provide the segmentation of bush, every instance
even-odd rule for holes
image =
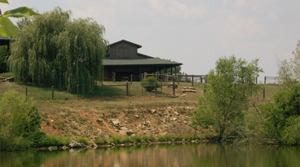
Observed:
[[[15,91],[11,90],[3,94],[3,95],[0,101],[0,150],[21,150],[28,149],[33,143],[33,139],[36,133],[38,133],[40,128],[40,124],[41,118],[36,108],[35,107],[35,103],[30,99],[26,99],[25,95],[20,95]]]
[[[82,144],[88,145],[88,140],[86,138],[82,137],[77,137],[76,141],[79,143],[84,143]]]
[[[121,142],[121,138],[118,136],[112,136],[110,139],[110,143],[120,144]]]
[[[135,142],[139,143],[142,142],[142,137],[140,136],[132,136],[132,140]]]
[[[100,145],[109,144],[108,140],[103,136],[100,136],[95,139],[95,144]]]
[[[155,84],[157,84],[157,80],[156,77],[152,76],[147,78],[146,78],[142,80],[142,83],[141,83],[144,88],[148,91],[151,91],[155,89]],[[157,85],[157,88],[161,87],[161,85]]]
[[[40,147],[57,146],[66,146],[70,144],[71,143],[71,139],[68,137],[64,137],[52,135],[46,135],[46,133],[42,132],[38,132],[34,137],[33,147],[37,147],[36,148]]]
[[[273,96],[274,102],[263,104],[259,106],[263,113],[266,120],[264,124],[264,128],[263,133],[265,137],[277,140],[279,143],[288,144],[300,144],[300,86],[295,84],[286,90],[282,90],[278,92]]]
[[[121,143],[132,143],[132,139],[128,136],[126,136],[121,139]]]

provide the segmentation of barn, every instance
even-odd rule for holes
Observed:
[[[9,52],[10,47],[9,49],[10,45],[10,38],[5,38],[7,37],[0,36],[0,46],[5,45],[7,45],[7,49]]]
[[[120,41],[110,44],[108,54],[107,52],[106,57],[103,61],[104,71],[104,81],[114,81],[112,80],[121,81],[128,80],[132,76],[132,81],[141,81],[143,77],[143,74],[148,73],[164,73],[168,68],[172,71],[176,72],[176,67],[182,65],[182,63],[152,57],[144,54],[138,53],[138,49],[142,47],[141,45],[125,40],[120,40]]]

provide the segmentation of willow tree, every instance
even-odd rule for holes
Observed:
[[[104,27],[99,25],[92,18],[82,19],[70,19],[71,11],[63,11],[58,7],[53,10],[53,11],[45,13],[35,17],[35,18],[20,29],[19,36],[13,44],[12,46],[11,55],[8,61],[10,70],[14,73],[16,81],[26,83],[29,81],[34,85],[40,86],[45,85],[53,85],[57,87],[65,89],[69,92],[76,92],[76,85],[79,84],[80,91],[84,93],[91,91],[94,89],[95,80],[101,80],[102,76],[102,60],[104,57],[107,45],[106,41],[103,37],[104,31]]]

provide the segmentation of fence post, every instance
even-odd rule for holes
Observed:
[[[187,82],[187,74],[185,74],[185,82]]]
[[[203,89],[204,92],[204,96],[206,93],[206,89],[207,85],[205,83],[204,86],[204,91]]]
[[[129,85],[127,81],[126,86],[126,93],[127,97],[129,94],[128,85]]]
[[[25,90],[26,99],[27,101],[27,86]]]
[[[263,87],[263,99],[265,99],[265,87]]]
[[[101,90],[102,94],[102,99],[103,97],[103,82],[102,85],[102,92]]]
[[[175,98],[175,79],[173,79],[173,95]]]
[[[142,97],[143,95],[143,82],[142,85],[141,89],[142,87]]]
[[[162,91],[162,80],[161,82],[161,93]]]
[[[266,75],[264,78],[264,84],[266,84]]]
[[[113,82],[117,81],[116,80],[116,74],[117,73],[113,72]]]
[[[155,96],[157,96],[157,82],[155,82]]]
[[[192,86],[194,86],[194,76],[192,74]]]
[[[77,84],[77,100],[79,100],[79,84]]]
[[[181,75],[177,75],[178,85],[179,87],[179,76]]]
[[[168,75],[166,75],[166,83],[168,83]]]
[[[132,86],[132,81],[133,75],[131,73],[131,84]]]
[[[54,85],[52,85],[52,100],[54,100]]]

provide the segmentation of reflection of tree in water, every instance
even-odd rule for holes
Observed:
[[[88,149],[82,152],[58,151],[49,152],[51,151],[21,152],[10,152],[8,153],[0,152],[0,166],[42,166],[46,167],[63,166],[123,166],[128,166],[132,167],[143,166],[196,166],[262,166],[266,167],[271,166],[297,166],[300,162],[300,151],[298,147],[280,147],[270,146],[243,148],[241,147],[237,148],[233,147],[226,143],[203,143],[199,144],[173,145],[138,146],[134,147],[103,148],[94,150]]]

